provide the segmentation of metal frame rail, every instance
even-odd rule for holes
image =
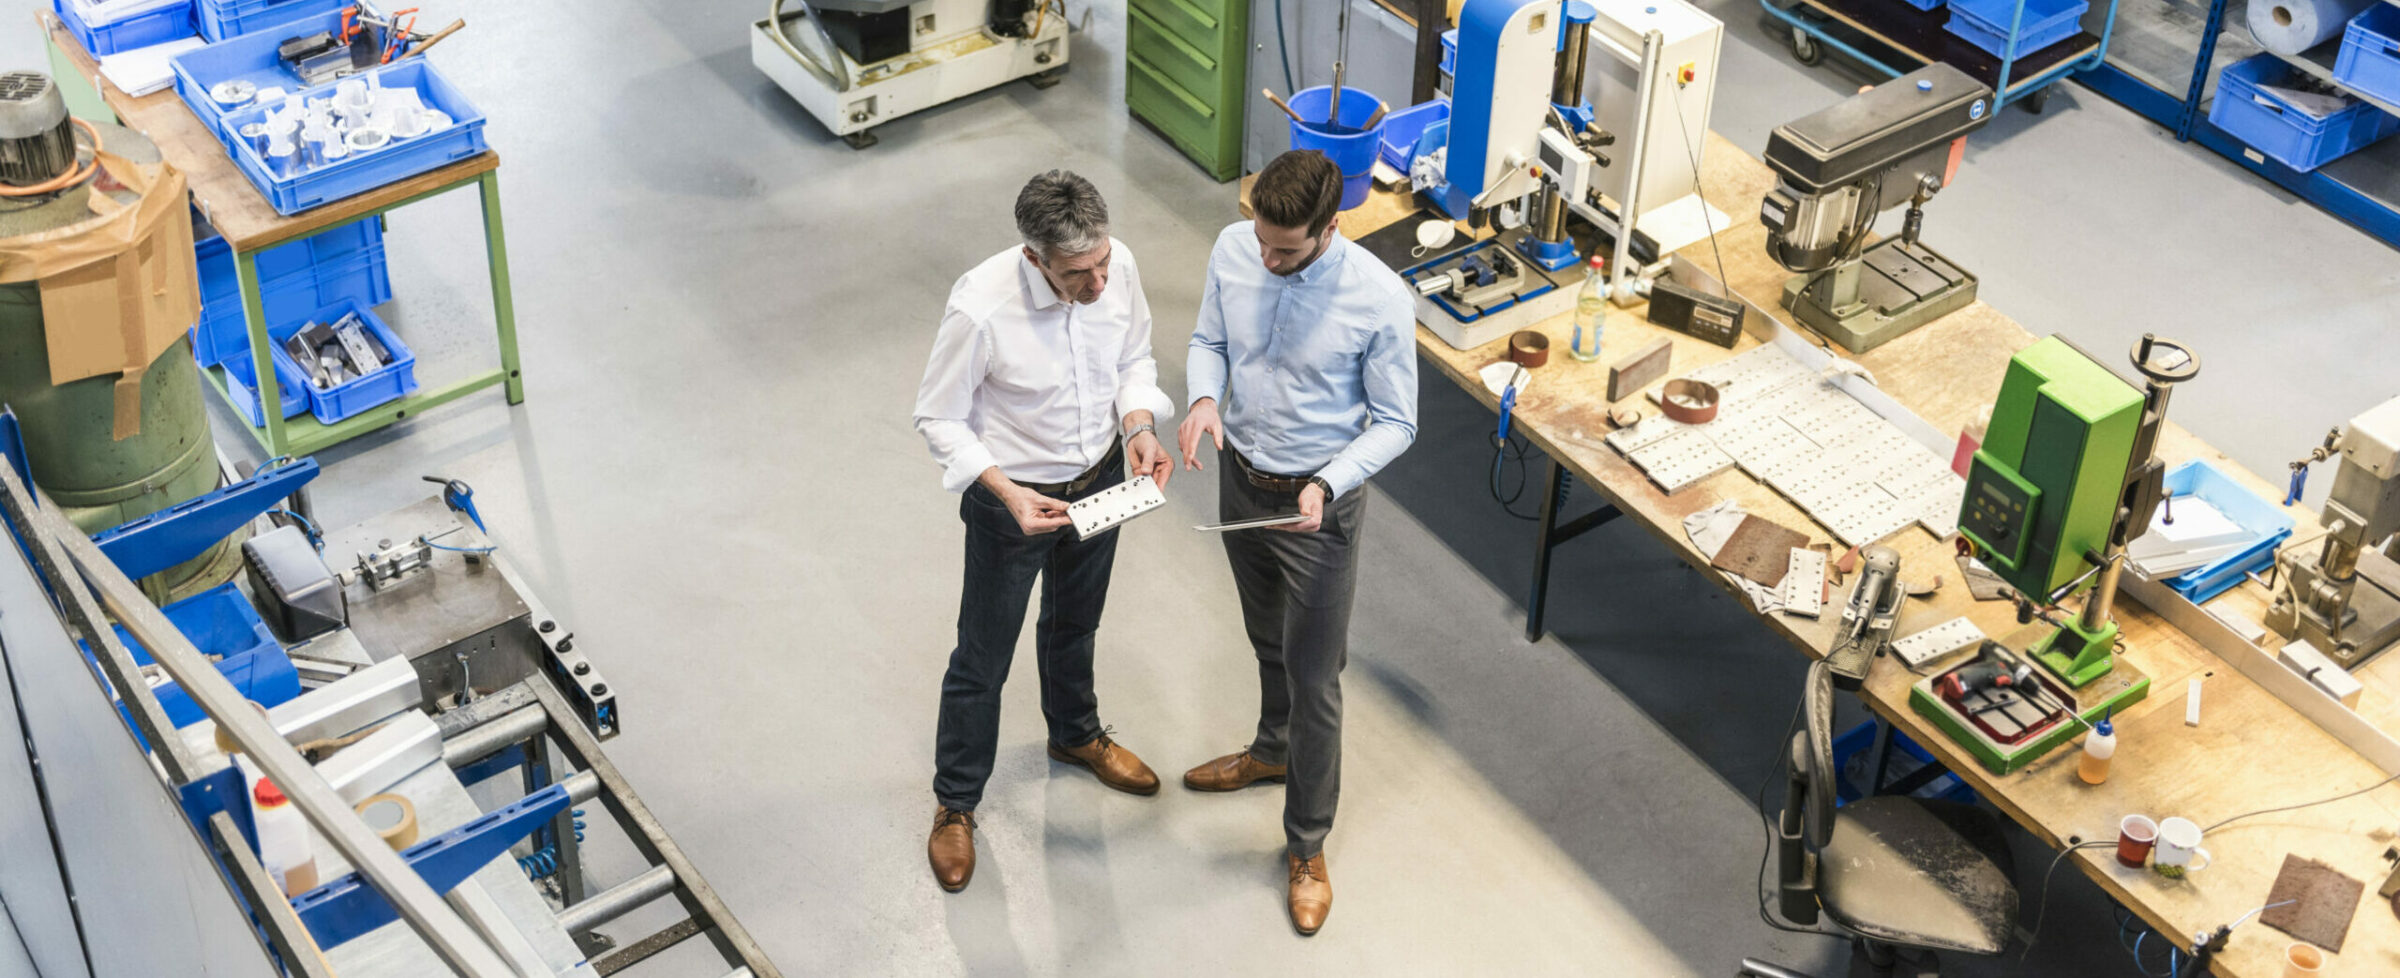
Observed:
[[[2188,81],[2179,97],[2106,60],[2079,73],[2077,81],[2173,132],[2178,141],[2194,142],[2350,223],[2389,246],[2400,247],[2400,150],[2392,143],[2371,146],[2309,172],[2297,171],[2257,152],[2210,122],[2205,111],[2220,37],[2227,28],[2229,0],[2210,0]],[[2304,72],[2333,84],[2328,60],[2315,51],[2281,58]],[[2369,98],[2381,110],[2400,115],[2400,106]],[[2327,43],[2338,50],[2340,36]],[[2368,154],[2383,154],[2382,158],[2363,158]]]
[[[1899,32],[1879,28],[1859,14],[1842,9],[1845,0],[1759,0],[1765,12],[1790,26],[1793,54],[1805,64],[1815,65],[1823,55],[1809,53],[1815,43],[1828,45],[1861,64],[1892,78],[1914,69],[1896,66],[1890,60],[1908,60],[1921,64],[1944,60],[1937,52],[1915,48],[1894,36]],[[2092,49],[2037,69],[2024,78],[2013,77],[2022,62],[2039,60],[2043,51],[2021,52],[2017,49],[2025,13],[2025,0],[2018,0],[2012,17],[2009,43],[1997,62],[1995,77],[1988,79],[1995,91],[1993,110],[2023,99],[2032,111],[2041,112],[2047,100],[2047,87],[2071,74],[2104,65],[2114,32],[2119,0],[2109,0],[2097,43]],[[1836,24],[1862,35],[1870,44],[1854,44],[1835,35],[1832,28]],[[1896,0],[1875,0],[1894,5],[1891,17],[1918,16],[1919,12],[1907,9]],[[1868,47],[1882,48],[1902,56],[1898,59],[1888,59],[1869,52]],[[1802,15],[1804,9],[1828,19],[1821,23]],[[1960,68],[1980,77],[1981,72],[1963,63]],[[2074,44],[2075,37],[2057,43]]]

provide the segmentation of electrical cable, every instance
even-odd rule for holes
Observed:
[[[2033,926],[2029,931],[2025,947],[2020,956],[2020,964],[2027,959],[2038,940],[2041,927],[2047,912],[2047,893],[2052,879],[2058,867],[2074,852],[2081,849],[2110,847],[2116,845],[2115,840],[2096,840],[2073,844],[2060,851],[2043,875],[2043,881],[2038,894],[2040,905]]]
[[[2261,815],[2284,812],[2337,802],[2363,795],[2400,780],[2400,774],[2395,774],[2370,785],[2339,795],[2315,801],[2253,811],[2230,817],[2208,826],[2202,830],[2203,834],[2210,833],[2234,822]]]
[[[299,523],[305,537],[315,550],[323,551],[324,546],[322,532],[311,519],[287,508],[279,508],[266,511],[265,515],[281,515],[294,520]]]
[[[420,537],[419,542],[433,549],[460,553],[475,554],[488,554],[498,550],[497,546],[473,548],[456,547],[433,543],[429,540]]]
[[[71,166],[69,170],[42,182],[24,186],[0,185],[0,197],[36,197],[66,190],[91,178],[98,172],[99,156],[103,149],[102,137],[91,123],[79,117],[70,117],[72,123],[90,137],[93,157],[79,166]]]
[[[1282,0],[1274,0],[1274,14],[1276,22],[1276,35],[1283,74],[1286,82],[1285,91],[1296,94],[1298,90],[1296,80],[1291,68],[1288,53],[1288,44],[1285,34],[1285,16]]]
[[[1701,187],[1700,170],[1696,150],[1689,132],[1681,97],[1687,86],[1678,84],[1675,96],[1677,121],[1683,134],[1683,144],[1692,167],[1694,183],[1694,194],[1701,206],[1701,216],[1717,267],[1717,276],[1720,288],[1730,294],[1730,289],[1718,244],[1718,235],[1709,216],[1709,207]]]
[[[1527,514],[1516,511],[1513,506],[1523,495],[1528,483],[1525,466],[1531,445],[1513,434],[1504,438],[1495,433],[1492,437],[1494,452],[1488,487],[1492,497],[1510,517],[1526,521],[1539,521],[1539,513]],[[1503,465],[1507,462],[1515,462],[1517,481],[1515,490],[1504,494],[1502,488]]]

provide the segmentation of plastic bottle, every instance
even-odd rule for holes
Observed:
[[[2087,784],[2098,785],[2107,779],[2116,744],[2112,721],[2105,719],[2093,726],[2092,731],[2084,740],[2083,751],[2078,770],[2079,777]]]
[[[305,818],[270,779],[260,778],[253,791],[254,812],[261,861],[288,897],[316,888],[318,875],[310,842],[310,831]]]
[[[1573,318],[1574,328],[1570,352],[1577,361],[1592,362],[1600,358],[1601,328],[1608,303],[1606,257],[1595,252],[1588,261],[1586,277],[1578,295]]]

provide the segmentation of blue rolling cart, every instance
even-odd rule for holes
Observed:
[[[1797,60],[1810,66],[1821,62],[1828,47],[1892,78],[1925,63],[1946,62],[1993,88],[1996,108],[2022,100],[2031,111],[2040,112],[2050,95],[2047,87],[2073,73],[2105,64],[2119,0],[2081,10],[2066,9],[2051,0],[2002,0],[1972,4],[1974,13],[1989,14],[1989,26],[1975,32],[1983,41],[1953,33],[1949,25],[1955,12],[1939,0],[1928,10],[1915,5],[1922,0],[1760,0],[1763,9],[1789,26],[1788,42]],[[2046,44],[2044,39],[2066,35]]]
[[[2210,121],[2209,113],[2223,69],[2263,53],[2246,30],[2247,0],[2200,0],[2181,4],[2170,0],[2125,0],[2125,31],[2138,42],[2125,45],[2077,77],[2080,82],[2173,132],[2179,140],[2197,143],[2348,222],[2389,245],[2400,248],[2400,137],[2370,146],[2303,173],[2250,146]],[[2300,55],[2278,56],[2298,71],[2341,87],[2331,79],[2343,37],[2338,36]],[[2350,92],[2383,111],[2400,116],[2400,102]]]

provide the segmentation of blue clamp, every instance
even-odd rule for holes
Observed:
[[[193,559],[253,519],[274,508],[314,478],[320,469],[311,457],[261,469],[247,479],[93,535],[93,542],[128,578],[140,579]]]
[[[553,784],[514,803],[477,818],[457,828],[403,850],[399,856],[437,893],[447,893],[563,810],[572,800],[563,784]],[[355,871],[292,899],[292,908],[322,948],[330,949],[398,919],[396,912],[379,892]]]
[[[424,476],[422,480],[444,486],[443,501],[450,510],[466,514],[481,533],[487,530],[473,502],[473,490],[465,481],[436,476]]]
[[[1594,123],[1596,116],[1595,110],[1589,99],[1583,99],[1573,106],[1551,103],[1553,107],[1567,123],[1573,132],[1580,133],[1587,131]]]
[[[1513,411],[1518,396],[1518,387],[1512,378],[1511,383],[1505,388],[1500,399],[1497,439],[1504,442],[1508,439]]]

